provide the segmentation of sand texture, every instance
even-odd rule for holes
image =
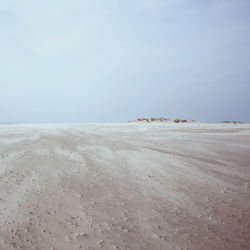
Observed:
[[[214,124],[198,123],[176,124],[159,122],[148,124],[34,124],[0,125],[0,250],[19,249],[39,249],[60,250],[83,249],[199,249],[205,250],[218,249],[250,249],[250,124]]]

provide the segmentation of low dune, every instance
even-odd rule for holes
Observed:
[[[226,123],[216,124],[179,122],[175,123],[154,122],[150,123],[99,124],[52,124],[0,125],[0,249],[41,249],[61,250],[82,249],[197,249],[250,249],[250,124],[236,124]]]

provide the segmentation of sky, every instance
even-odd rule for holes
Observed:
[[[82,0],[45,0],[41,1],[27,0],[0,0],[0,123],[17,122],[121,122],[142,117],[159,117],[191,119],[202,121],[217,122],[224,120],[238,120],[250,123],[250,0]]]

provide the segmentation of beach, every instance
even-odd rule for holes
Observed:
[[[156,122],[151,123],[85,124],[0,124],[0,249],[42,249],[58,250],[81,249],[208,249],[250,249],[250,124],[184,123]]]

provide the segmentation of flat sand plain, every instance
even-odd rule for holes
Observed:
[[[208,249],[250,249],[250,124],[218,124],[196,123],[187,124],[159,123],[144,124],[144,123],[122,124],[26,124],[0,125],[0,249],[47,249],[56,250],[87,249]]]

